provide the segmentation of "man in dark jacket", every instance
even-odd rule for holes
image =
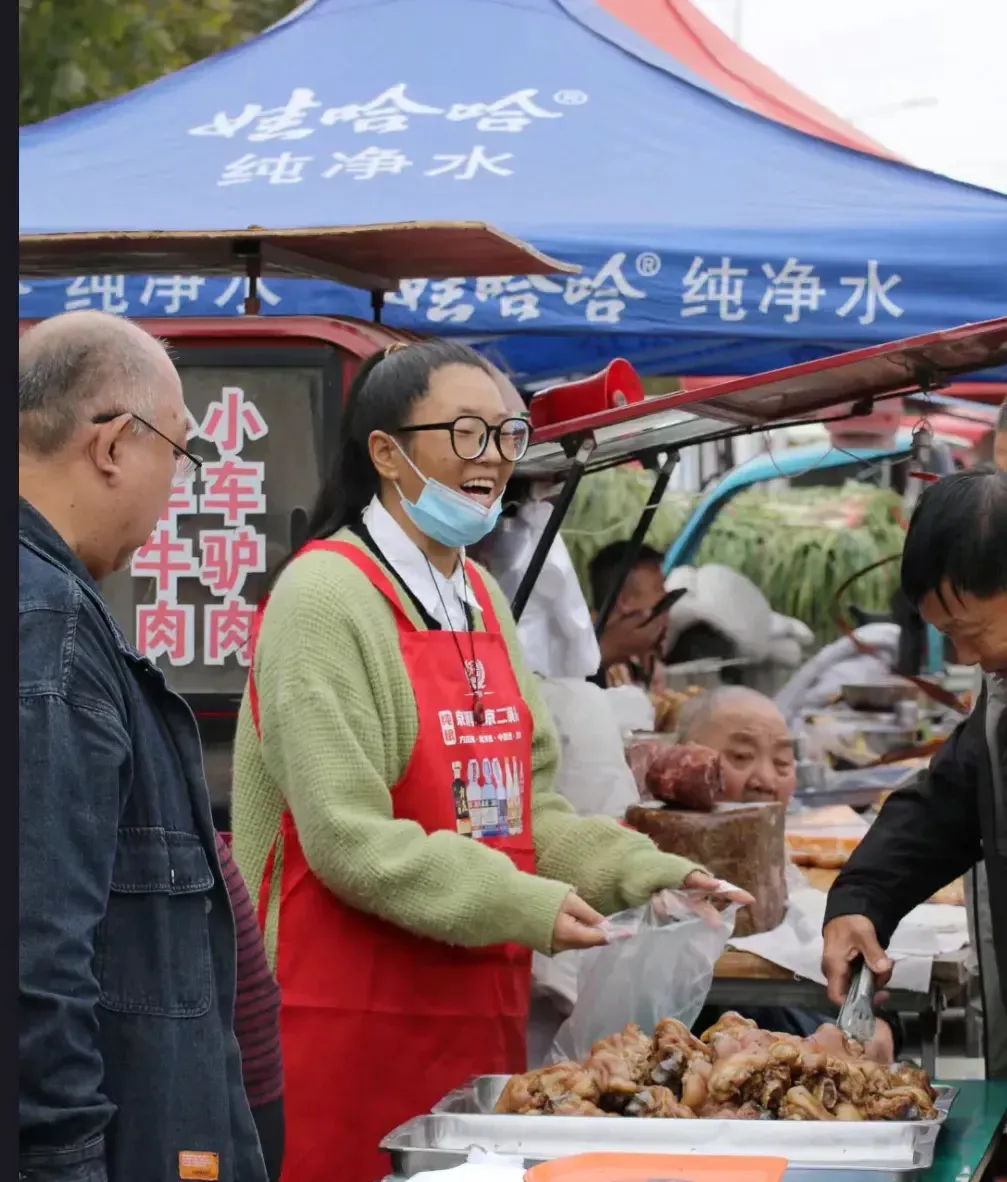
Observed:
[[[154,528],[176,479],[195,470],[199,461],[186,451],[186,416],[179,377],[160,343],[126,320],[84,311],[43,322],[21,337],[19,356],[19,1178],[36,1182],[169,1182],[197,1178],[220,1182],[265,1182],[265,1168],[242,1083],[240,1055],[234,1034],[235,932],[227,891],[221,876],[195,720],[155,666],[128,644],[98,592],[100,580],[126,565]]]
[[[861,956],[884,983],[893,966],[883,951],[901,918],[913,907],[984,859],[988,876],[993,941],[999,975],[1001,1012],[1007,978],[1007,473],[966,472],[947,477],[925,489],[911,521],[902,561],[902,585],[912,605],[953,642],[960,662],[982,667],[985,686],[976,708],[947,741],[916,784],[893,794],[830,891],[826,914],[823,966],[833,1002],[841,1003],[849,985],[852,963]]]

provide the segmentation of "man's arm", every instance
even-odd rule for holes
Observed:
[[[829,894],[825,918],[826,924],[843,915],[863,915],[872,922],[881,946],[887,946],[901,918],[943,886],[960,876],[982,857],[976,783],[983,711],[978,711],[959,726],[932,761],[929,769],[912,785],[892,793],[883,806],[880,815],[849,860]]]
[[[99,988],[93,967],[95,934],[106,912],[119,825],[121,780],[128,771],[132,746],[99,671],[93,666],[83,677],[75,670],[62,688],[36,682],[19,700],[19,998],[20,1168],[29,1177],[54,1182],[67,1177],[77,1182],[106,1182],[104,1131],[115,1111],[102,1089],[103,1065],[97,1041]],[[88,642],[83,619],[76,638],[77,650]],[[22,660],[25,646],[38,636],[22,636]]]

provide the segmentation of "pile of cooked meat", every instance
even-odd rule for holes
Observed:
[[[677,1019],[661,1020],[651,1038],[635,1023],[595,1044],[586,1063],[564,1062],[509,1079],[495,1110],[503,1114],[520,1114],[678,1118],[816,1120],[924,1120],[936,1118],[935,1095],[926,1072],[914,1064],[879,1065],[866,1057],[862,1045],[848,1038],[834,1025],[822,1025],[810,1039],[761,1030],[754,1022],[730,1011],[698,1039]]]

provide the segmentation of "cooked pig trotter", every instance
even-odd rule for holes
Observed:
[[[936,1094],[924,1069],[904,1062],[887,1068],[865,1057],[861,1044],[849,1039],[832,1024],[823,1025],[808,1039],[763,1030],[750,1020],[730,1011],[698,1039],[679,1021],[663,1019],[649,1038],[635,1023],[593,1045],[587,1063],[561,1062],[508,1080],[495,1109],[502,1114],[539,1115],[614,1116],[669,1119],[895,1120],[934,1120]]]

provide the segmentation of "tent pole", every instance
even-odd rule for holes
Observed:
[[[258,282],[261,272],[261,254],[258,242],[254,243],[248,251],[244,253],[248,288],[243,307],[243,315],[259,315],[261,311],[261,302],[258,292]]]
[[[374,322],[378,324],[382,323],[382,313],[385,301],[385,294],[383,290],[373,290],[371,293],[371,305]]]
[[[595,635],[600,638],[610,617],[623,585],[638,557],[645,538],[666,490],[679,459],[678,451],[669,452],[660,468],[649,499],[632,534],[614,577],[598,613],[595,625]]]
[[[596,445],[593,437],[588,437],[581,442],[565,480],[563,487],[532,555],[528,566],[512,601],[511,608],[515,622],[519,621],[527,604],[536,581],[568,511],[581,479]]]

